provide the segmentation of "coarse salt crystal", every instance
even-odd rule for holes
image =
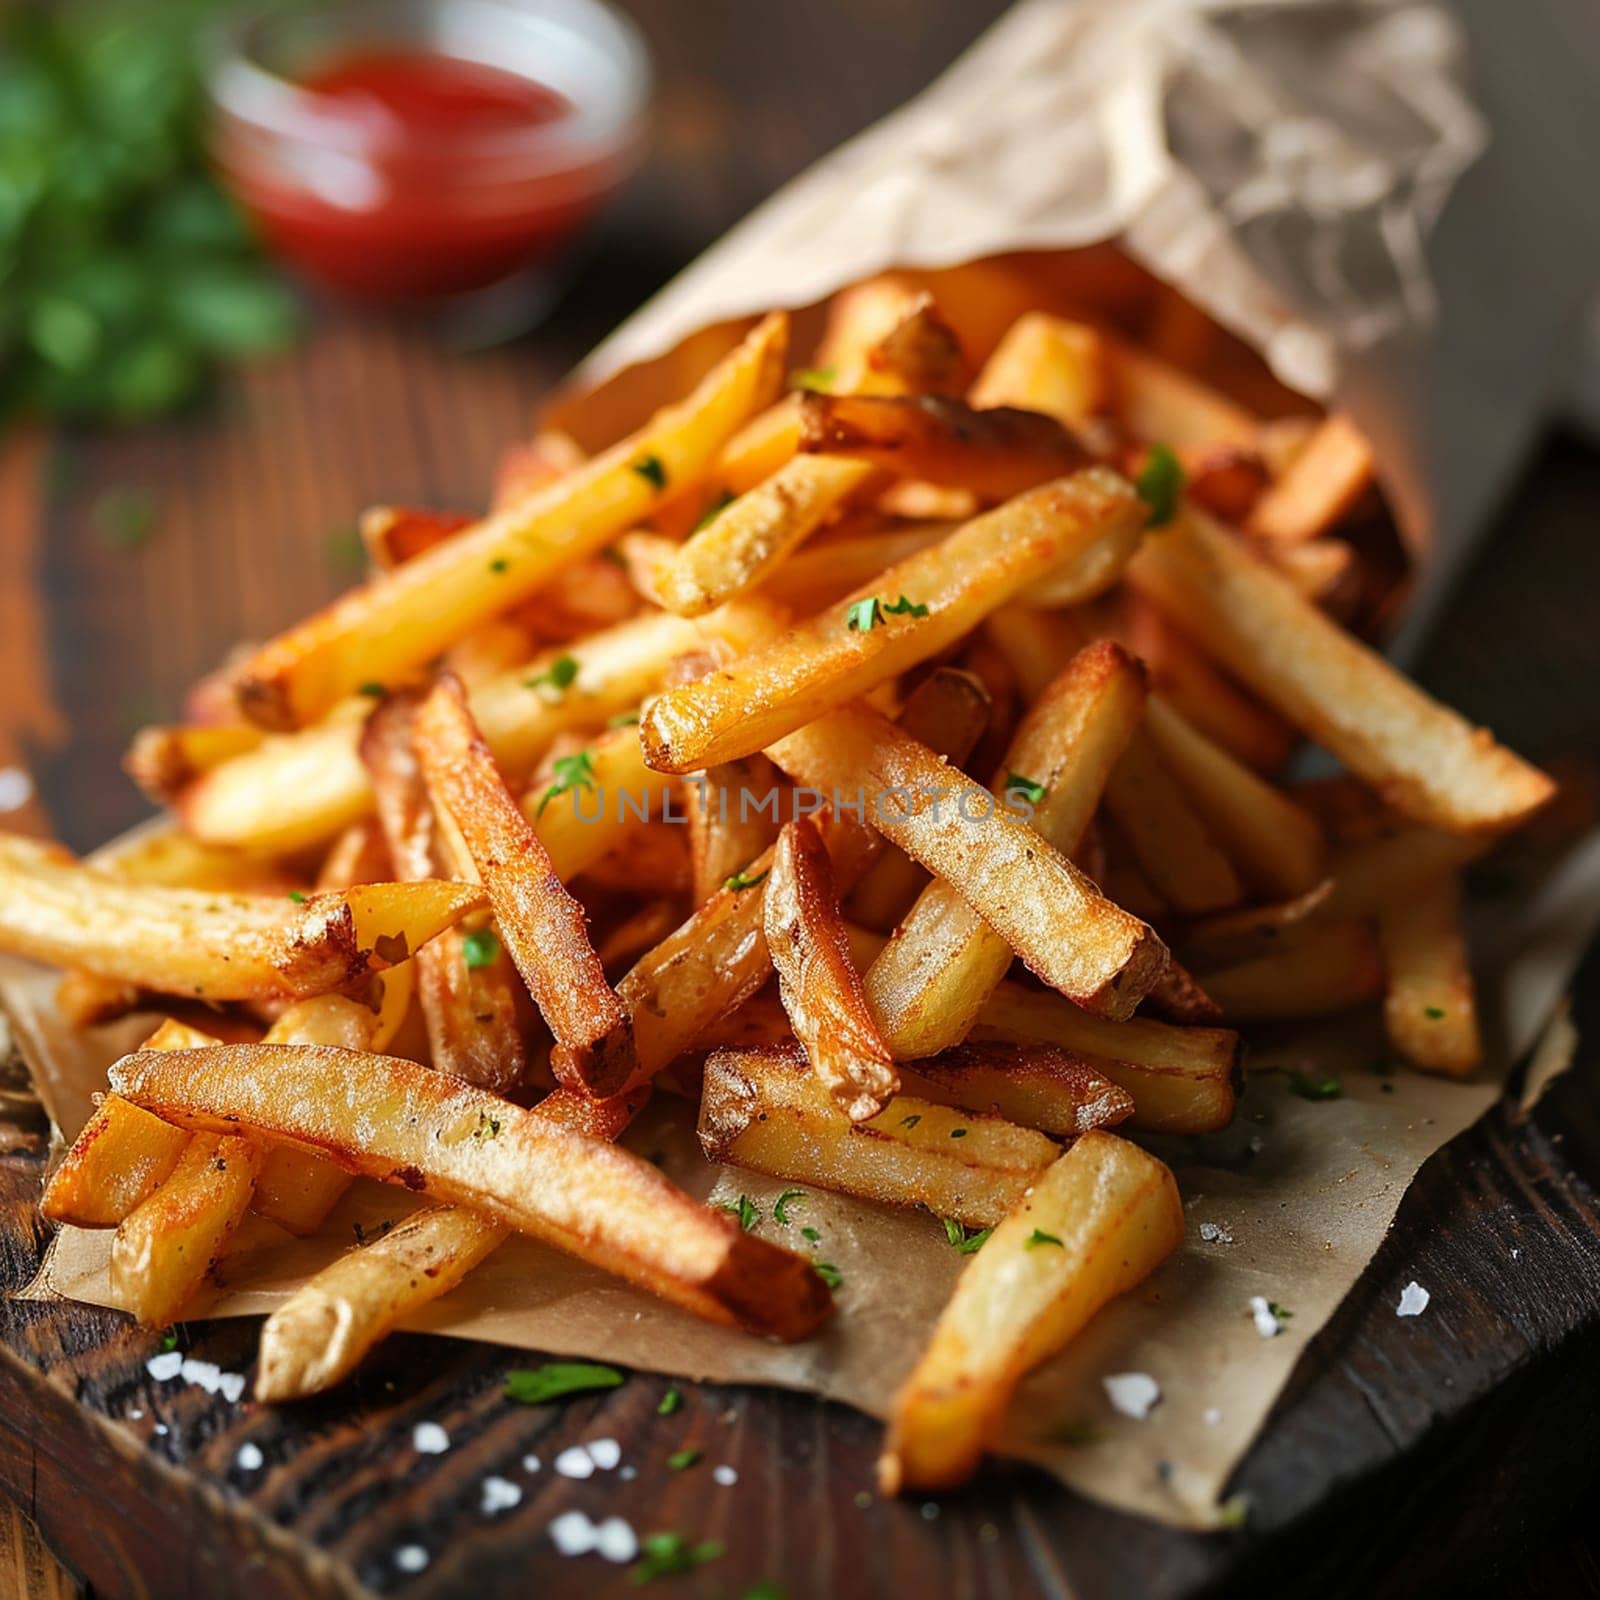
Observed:
[[[0,768],[0,812],[10,812],[20,809],[28,803],[34,792],[30,775],[21,768],[12,766]]]
[[[585,1513],[574,1510],[563,1513],[553,1520],[548,1529],[549,1536],[559,1552],[567,1556],[575,1556],[589,1553],[597,1547],[598,1530]]]
[[[393,1557],[395,1566],[401,1571],[409,1573],[417,1573],[425,1569],[429,1563],[429,1555],[426,1549],[419,1545],[411,1544],[397,1548]]]
[[[491,1475],[484,1480],[481,1487],[480,1509],[484,1515],[491,1515],[518,1505],[522,1497],[522,1490],[517,1484],[503,1477]]]
[[[239,1448],[234,1462],[242,1471],[253,1471],[260,1469],[264,1463],[264,1456],[259,1446],[253,1442],[246,1442]]]
[[[1199,1229],[1199,1233],[1202,1240],[1206,1242],[1225,1244],[1230,1244],[1234,1242],[1232,1234],[1224,1226],[1211,1222],[1201,1222]]]
[[[1430,1292],[1413,1280],[1406,1285],[1402,1292],[1395,1314],[1400,1317],[1415,1316],[1423,1312],[1428,1306],[1430,1299]]]
[[[533,1454],[527,1454],[522,1459],[522,1465],[525,1471],[532,1473],[540,1471],[542,1463],[539,1457]]]
[[[182,1379],[201,1388],[208,1394],[216,1394],[220,1386],[221,1370],[216,1364],[193,1358],[183,1360],[180,1372]]]
[[[734,1486],[738,1481],[738,1473],[734,1467],[724,1464],[715,1467],[712,1474],[713,1480],[721,1486]]]
[[[412,1436],[414,1449],[420,1454],[443,1454],[450,1448],[449,1435],[443,1427],[435,1422],[425,1421],[415,1425]]]
[[[168,1425],[161,1423],[156,1423],[153,1428],[153,1434],[160,1436],[166,1436],[170,1431]]]
[[[1154,1378],[1145,1373],[1134,1372],[1107,1376],[1101,1381],[1114,1410],[1136,1420],[1144,1420],[1161,1398],[1160,1387]]]
[[[621,1461],[621,1448],[619,1442],[611,1437],[590,1442],[586,1447],[591,1460],[598,1469],[609,1470],[616,1468]]]
[[[632,1527],[620,1517],[609,1517],[599,1524],[596,1530],[594,1549],[605,1560],[616,1563],[625,1563],[634,1559],[638,1552],[638,1539]]]
[[[1268,1301],[1263,1296],[1252,1296],[1250,1302],[1250,1309],[1257,1333],[1264,1339],[1275,1338],[1281,1330],[1281,1323]]]
[[[619,1472],[619,1478],[623,1481],[631,1481],[637,1477],[637,1468],[630,1464],[622,1467]]]
[[[224,1372],[220,1375],[218,1387],[224,1399],[234,1404],[242,1398],[246,1381],[244,1374],[231,1372]]]
[[[1216,1426],[1222,1421],[1222,1414],[1220,1409],[1212,1407],[1205,1410],[1203,1414],[1203,1422],[1208,1426]]]
[[[180,1351],[168,1351],[149,1358],[146,1363],[146,1370],[152,1378],[158,1381],[165,1381],[178,1377],[184,1365],[184,1357]]]
[[[586,1479],[592,1476],[595,1470],[595,1465],[587,1449],[581,1445],[576,1445],[563,1450],[554,1460],[554,1470],[562,1476],[574,1479]]]

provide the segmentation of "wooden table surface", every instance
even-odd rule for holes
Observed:
[[[1255,1507],[1246,1535],[1186,1538],[1093,1509],[1029,1473],[1000,1468],[937,1509],[855,1503],[869,1479],[878,1429],[845,1409],[759,1391],[692,1389],[667,1441],[653,1411],[665,1382],[640,1376],[612,1394],[549,1409],[508,1408],[498,1399],[503,1371],[528,1357],[414,1337],[392,1340],[350,1395],[278,1415],[155,1390],[142,1371],[153,1342],[111,1312],[0,1302],[0,1486],[37,1513],[55,1547],[104,1594],[340,1594],[356,1586],[417,1596],[627,1592],[621,1573],[556,1557],[542,1531],[569,1504],[594,1505],[546,1471],[513,1514],[488,1522],[473,1513],[483,1473],[574,1440],[617,1436],[640,1474],[613,1492],[614,1509],[635,1523],[725,1540],[729,1554],[672,1592],[735,1596],[768,1579],[797,1597],[858,1593],[1144,1595],[1464,1592],[1483,1580],[1509,1595],[1595,1593],[1593,1547],[1563,1530],[1600,1462],[1600,1232],[1591,1184],[1600,1180],[1600,1136],[1591,1095],[1600,1064],[1594,1044],[1526,1126],[1500,1110],[1429,1163],[1362,1286],[1315,1343],[1239,1481]],[[26,760],[62,839],[87,849],[146,813],[116,762],[134,726],[176,712],[183,689],[239,638],[262,638],[349,582],[353,515],[375,500],[478,506],[500,447],[522,434],[539,395],[615,321],[774,186],[921,85],[1004,7],[996,0],[930,7],[905,0],[762,7],[725,0],[646,6],[634,5],[660,63],[659,117],[648,163],[544,330],[509,350],[452,354],[422,330],[322,306],[297,350],[229,379],[206,410],[135,432],[15,432],[0,448],[0,761]],[[1430,685],[1540,759],[1600,751],[1599,644],[1591,607],[1600,587],[1600,457],[1557,439],[1523,484],[1425,664]],[[32,1215],[43,1136],[16,1118],[0,1130],[0,1289],[27,1281],[43,1243]],[[99,494],[119,485],[148,489],[160,510],[154,538],[131,552],[106,545],[92,515]],[[1453,1284],[1448,1304],[1396,1340],[1392,1286],[1402,1275]],[[227,1368],[250,1365],[255,1324],[193,1324],[185,1347]],[[661,1456],[685,1442],[739,1468],[735,1490],[663,1469]],[[443,1458],[415,1457],[408,1428],[423,1417],[443,1421],[459,1445]],[[1600,1039],[1600,969],[1591,961],[1579,994],[1591,1041]],[[414,1539],[436,1551],[420,1578],[398,1573],[391,1553]],[[232,1466],[241,1439],[258,1442],[269,1464],[252,1477]],[[23,1536],[0,1521],[0,1573]],[[310,1541],[327,1553],[313,1569],[290,1553]],[[201,1518],[219,1533],[184,1537]]]

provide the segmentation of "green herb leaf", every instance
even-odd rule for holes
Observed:
[[[676,1386],[671,1386],[664,1393],[656,1409],[658,1415],[669,1416],[675,1413],[680,1409],[682,1402],[682,1393]]]
[[[901,1119],[900,1126],[908,1129],[916,1127],[922,1119],[920,1114],[911,1114]]]
[[[951,1130],[950,1137],[953,1139],[959,1139],[967,1136],[968,1129],[964,1127],[960,1127]]]
[[[666,1464],[670,1471],[683,1471],[697,1464],[703,1457],[703,1452],[694,1448],[685,1448],[677,1451],[668,1456]]]
[[[170,1329],[163,1333],[160,1342],[160,1349],[164,1352],[169,1352],[177,1350],[179,1346],[179,1339],[175,1330]]]
[[[1007,777],[1005,788],[1006,794],[1019,793],[1031,804],[1038,805],[1046,795],[1046,786],[1015,772],[1010,772]]]
[[[718,1207],[737,1216],[742,1231],[751,1231],[761,1219],[761,1211],[747,1195],[741,1194],[735,1202],[719,1202]]]
[[[382,699],[387,696],[388,690],[384,684],[374,681],[369,681],[360,685],[357,693],[371,698]]]
[[[548,692],[547,698],[559,701],[576,679],[580,670],[578,660],[569,654],[562,654],[556,658],[545,671],[525,680],[525,687]]]
[[[1291,1319],[1295,1313],[1273,1301],[1268,1301],[1267,1306],[1269,1312],[1280,1325]]]
[[[837,368],[833,365],[827,364],[822,366],[797,369],[790,374],[789,383],[791,388],[827,393],[837,381]]]
[[[285,348],[297,333],[300,321],[297,304],[286,286],[246,264],[222,264],[199,272],[187,272],[166,297],[166,307],[173,326],[209,354],[232,357]]]
[[[788,1225],[790,1219],[787,1209],[791,1201],[801,1200],[805,1199],[805,1192],[798,1189],[791,1188],[784,1191],[774,1203],[773,1214],[776,1221],[782,1225]]]
[[[1296,1070],[1289,1074],[1289,1085],[1291,1092],[1308,1101],[1326,1101],[1341,1098],[1343,1093],[1341,1081],[1336,1077],[1324,1074],[1317,1074]]]
[[[491,560],[488,564],[488,570],[497,575],[505,573],[509,568],[509,561],[501,556]]]
[[[304,892],[297,890],[290,890],[287,897],[293,902],[297,904],[303,904],[307,903],[307,896]]]
[[[1157,528],[1168,525],[1176,514],[1186,479],[1184,470],[1176,454],[1167,445],[1158,443],[1151,446],[1146,461],[1134,481],[1137,492],[1149,509],[1148,527]]]
[[[916,618],[926,617],[929,613],[929,607],[925,604],[912,602],[902,592],[894,604],[884,603],[881,608],[884,614],[907,615]]]
[[[487,1111],[480,1111],[477,1125],[471,1137],[475,1141],[482,1141],[497,1137],[501,1131],[501,1120]]]
[[[880,610],[880,603],[876,597],[869,597],[851,604],[848,608],[846,615],[846,626],[848,631],[870,632],[878,619]]]
[[[668,479],[666,469],[658,455],[648,454],[631,464],[631,470],[651,484],[657,490],[665,489]]]
[[[500,942],[493,927],[486,925],[463,934],[461,946],[464,963],[469,970],[476,970],[492,965],[499,955],[501,948]]]
[[[842,1275],[838,1268],[829,1262],[813,1262],[813,1269],[831,1290],[838,1288],[842,1282]]]
[[[770,869],[753,875],[743,871],[728,877],[725,881],[725,886],[729,889],[736,892],[745,890],[759,885],[768,877]]]
[[[655,1532],[645,1536],[641,1543],[642,1558],[636,1563],[630,1574],[630,1581],[637,1587],[658,1577],[686,1574],[721,1557],[725,1548],[721,1541],[711,1540],[691,1544],[684,1534],[673,1532]]]
[[[1444,1018],[1446,1014],[1445,1009],[1434,1005],[1429,1005],[1424,1008],[1424,1015],[1431,1020],[1439,1020]]]
[[[592,754],[586,749],[573,754],[557,758],[552,765],[554,780],[541,799],[536,816],[540,815],[552,799],[580,788],[594,788],[596,778]]]
[[[962,1254],[977,1253],[992,1234],[992,1228],[976,1229],[969,1232],[960,1222],[952,1218],[944,1218],[942,1221],[948,1243]]]
[[[520,1369],[507,1372],[505,1398],[524,1404],[543,1404],[574,1394],[618,1387],[625,1381],[625,1375],[613,1366],[571,1361],[546,1363],[536,1369]]]
[[[1025,1242],[1025,1249],[1034,1249],[1042,1246],[1051,1245],[1060,1248],[1064,1248],[1063,1240],[1057,1236],[1040,1229],[1035,1228]]]
[[[808,1225],[802,1228],[801,1232],[803,1236],[808,1242],[815,1243],[820,1241],[821,1235],[819,1230],[813,1226]]]

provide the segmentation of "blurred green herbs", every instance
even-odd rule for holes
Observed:
[[[164,413],[196,397],[217,361],[284,345],[296,331],[296,302],[260,260],[242,216],[207,175],[202,148],[203,99],[193,44],[215,9],[196,0],[100,0],[88,5],[0,7],[0,424],[24,412],[78,419],[136,420]]]

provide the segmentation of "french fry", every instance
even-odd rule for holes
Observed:
[[[756,755],[710,769],[682,786],[693,871],[693,900],[700,905],[771,847],[777,835],[777,821],[767,808],[778,784],[777,773],[763,756]]]
[[[1036,311],[1018,318],[1003,337],[976,380],[969,397],[973,406],[984,409],[1006,406],[1019,407],[1051,416],[1070,428],[1079,428],[1106,410],[1111,396],[1107,347],[1097,329]]]
[[[822,454],[842,461],[885,468],[900,476],[969,491],[990,502],[1002,501],[1084,468],[1090,459],[1082,445],[1053,418],[1008,406],[979,411],[963,402],[943,396],[828,395],[811,392],[799,397],[800,454]]]
[[[358,530],[371,565],[379,571],[387,571],[408,561],[472,526],[476,518],[469,512],[442,511],[423,507],[379,505],[368,508],[359,518]]]
[[[1197,915],[1235,905],[1243,898],[1243,887],[1230,861],[1212,840],[1201,818],[1167,769],[1152,738],[1141,728],[1130,737],[1117,764],[1106,781],[1106,805],[1126,843],[1159,895],[1182,914]]]
[[[1331,877],[1293,899],[1224,912],[1192,923],[1185,929],[1181,949],[1186,960],[1213,969],[1238,964],[1270,952],[1293,930],[1324,909],[1334,890]]]
[[[1391,805],[1413,819],[1455,832],[1500,831],[1527,818],[1555,792],[1549,778],[1430,697],[1301,598],[1294,588],[1203,516],[1190,511],[1158,540],[1148,541],[1129,567],[1129,578],[1242,682],[1379,790]]]
[[[1151,1011],[1169,1021],[1190,1025],[1209,1025],[1223,1021],[1223,1013],[1220,1007],[1188,969],[1175,958],[1171,958],[1146,998]]]
[[[1260,419],[1215,389],[1175,367],[1128,344],[1108,339],[1113,411],[1133,438],[1163,443],[1176,450],[1186,446],[1228,444],[1251,448],[1259,437]]]
[[[427,1032],[431,1063],[436,1069],[502,1094],[521,1081],[527,1061],[516,1015],[517,976],[490,928],[467,933],[458,927],[448,930],[414,956],[415,989]],[[414,881],[437,877],[445,866],[433,811],[414,746],[418,699],[397,694],[373,711],[361,740],[361,756],[370,773],[394,871],[401,880]]]
[[[602,1098],[623,1088],[632,1068],[631,1027],[626,1009],[608,984],[588,937],[584,912],[563,886],[547,852],[508,793],[496,765],[475,726],[458,680],[444,676],[416,713],[416,750],[429,794],[443,824],[458,837],[487,889],[499,933],[559,1046],[552,1063],[560,1080]]]
[[[146,796],[158,804],[168,803],[193,778],[237,756],[258,747],[264,737],[262,730],[249,723],[152,726],[138,730],[124,759],[124,769]]]
[[[914,522],[897,522],[861,531],[833,531],[787,558],[761,585],[760,593],[790,607],[796,615],[809,615],[873,580],[887,568],[945,538],[957,526],[946,521],[926,520]]]
[[[1388,905],[1424,890],[1434,881],[1462,869],[1491,850],[1496,840],[1489,836],[1453,834],[1430,828],[1404,827],[1368,840],[1341,846],[1333,854],[1327,866],[1333,889],[1317,914],[1323,919],[1356,918],[1374,915]]]
[[[1144,700],[1143,672],[1118,646],[1103,640],[1080,653],[1035,702],[1013,740],[991,789],[997,804],[1024,805],[1039,840],[1065,854],[1075,851],[1100,799],[1102,787],[1135,728]],[[1012,947],[949,882],[935,879],[923,891],[865,976],[866,995],[897,1061],[934,1055],[961,1041],[1012,961]],[[969,831],[986,832],[987,823],[973,825]]]
[[[170,1176],[192,1136],[115,1095],[106,1095],[48,1180],[40,1206],[42,1214],[53,1222],[87,1228],[115,1227]]]
[[[960,1484],[975,1471],[1023,1374],[1069,1342],[1107,1302],[1132,1289],[1177,1248],[1184,1234],[1183,1208],[1171,1173],[1158,1159],[1108,1133],[1088,1132],[1033,1182],[1031,1190],[969,1261],[917,1366],[895,1400],[878,1480],[884,1493],[944,1489]]]
[[[647,760],[659,770],[681,772],[750,754],[948,647],[1032,579],[1054,568],[1072,565],[1091,587],[1119,569],[1140,536],[1144,506],[1124,481],[1098,467],[1019,497],[885,572],[876,584],[791,630],[786,637],[703,680],[671,690],[649,704],[640,723]]]
[[[1346,614],[1361,585],[1360,561],[1351,546],[1340,539],[1329,537],[1294,544],[1266,543],[1255,547],[1257,553],[1285,578],[1302,597],[1335,615]]]
[[[1299,543],[1322,535],[1346,515],[1372,482],[1373,458],[1370,443],[1348,417],[1336,414],[1324,419],[1275,484],[1261,497],[1245,527],[1253,537],[1280,543]]]
[[[785,824],[778,840],[764,891],[764,928],[768,952],[778,977],[781,999],[813,1072],[852,1122],[862,1122],[876,1115],[900,1085],[891,1054],[868,1005],[860,975],[853,964],[828,854],[816,823],[805,817]]]
[[[706,1062],[699,1121],[700,1144],[707,1159],[888,1204],[921,1205],[973,1227],[992,1226],[1012,1208],[1057,1154],[1057,1146],[1044,1135],[993,1116],[897,1094],[870,1120],[852,1121],[808,1066],[802,1050],[783,1048],[717,1051]]]
[[[1455,1076],[1469,1075],[1483,1060],[1472,976],[1459,919],[1459,891],[1454,877],[1440,877],[1422,889],[1394,899],[1378,915],[1378,936],[1386,973],[1384,1012],[1387,1037],[1404,1059],[1421,1070]]]
[[[16,836],[0,835],[0,947],[52,964],[82,967],[145,989],[213,1001],[308,996],[355,984],[408,956],[483,902],[473,886],[441,882],[358,886],[338,895],[255,896],[127,884],[65,859],[54,849]]]
[[[235,677],[241,707],[252,721],[276,731],[304,725],[368,682],[395,683],[473,627],[534,594],[564,565],[593,553],[647,514],[669,492],[699,476],[738,427],[775,396],[781,373],[788,318],[770,316],[679,405],[669,407],[638,433],[561,479],[347,595],[258,650]]]
[[[418,1212],[367,1244],[349,1251],[307,1281],[267,1319],[262,1330],[255,1388],[259,1401],[278,1402],[301,1398],[331,1388],[351,1373],[364,1357],[401,1319],[452,1290],[508,1236],[506,1227],[463,1207],[439,1206]]]
[[[1107,901],[1073,864],[978,785],[863,704],[836,711],[769,748],[768,755],[794,778],[822,794],[858,795],[875,829],[949,884],[1039,977],[1081,1005],[1113,1018],[1129,1016],[1165,966],[1166,948],[1148,926]],[[932,795],[936,803],[922,803],[915,797]]]
[[[918,295],[898,321],[867,350],[860,378],[850,387],[864,393],[957,396],[965,389],[971,373],[959,338],[943,317],[933,296],[925,292]]]
[[[460,1082],[400,1059],[317,1047],[255,1045],[194,1051],[178,1064],[169,1053],[141,1051],[110,1069],[114,1092],[198,1132],[241,1128],[322,1152],[348,1170],[469,1208],[586,1259],[709,1320],[787,1339],[805,1337],[829,1315],[832,1298],[807,1261],[740,1230],[732,1220],[693,1201],[646,1161]]]
[[[770,852],[743,870],[740,883],[726,885],[636,965],[617,987],[634,1020],[635,1082],[647,1081],[751,996],[773,973],[764,933],[764,883],[772,865]],[[980,684],[966,673],[944,667],[929,675],[910,696],[899,718],[901,729],[959,760],[980,732],[990,706]],[[864,823],[832,815],[825,821],[825,836],[837,884],[845,891],[879,852],[879,843]]]
[[[131,883],[195,889],[285,894],[295,883],[280,863],[257,853],[203,843],[164,819],[107,843],[83,858],[85,865]]]
[[[1134,1113],[1133,1096],[1100,1073],[1088,1060],[1050,1046],[989,1042],[964,1045],[901,1068],[902,1088],[907,1094],[946,1106],[993,1114],[1016,1124],[1063,1138],[1072,1138],[1091,1129],[1119,1124]]]
[[[174,806],[186,830],[212,845],[248,845],[261,852],[288,853],[325,843],[344,827],[369,815],[373,804],[369,777],[358,753],[360,723],[340,719],[267,741],[257,750],[215,768],[187,786]],[[699,629],[677,617],[653,615],[630,620],[565,648],[548,652],[471,690],[470,704],[497,762],[514,777],[525,773],[559,734],[602,724],[611,715],[627,712],[656,687],[668,662],[700,641]]]
[[[112,1246],[109,1268],[110,1288],[118,1303],[147,1328],[173,1323],[196,1291],[249,1205],[261,1154],[248,1138],[206,1134],[189,1139],[168,1178],[120,1222]],[[146,1053],[146,1058],[173,1062],[174,1052]]]
[[[1383,991],[1384,969],[1375,938],[1367,923],[1354,921],[1321,922],[1286,936],[1272,952],[1241,964],[1205,974],[1205,988],[1230,1023],[1263,1022],[1329,1015],[1377,997]]]

